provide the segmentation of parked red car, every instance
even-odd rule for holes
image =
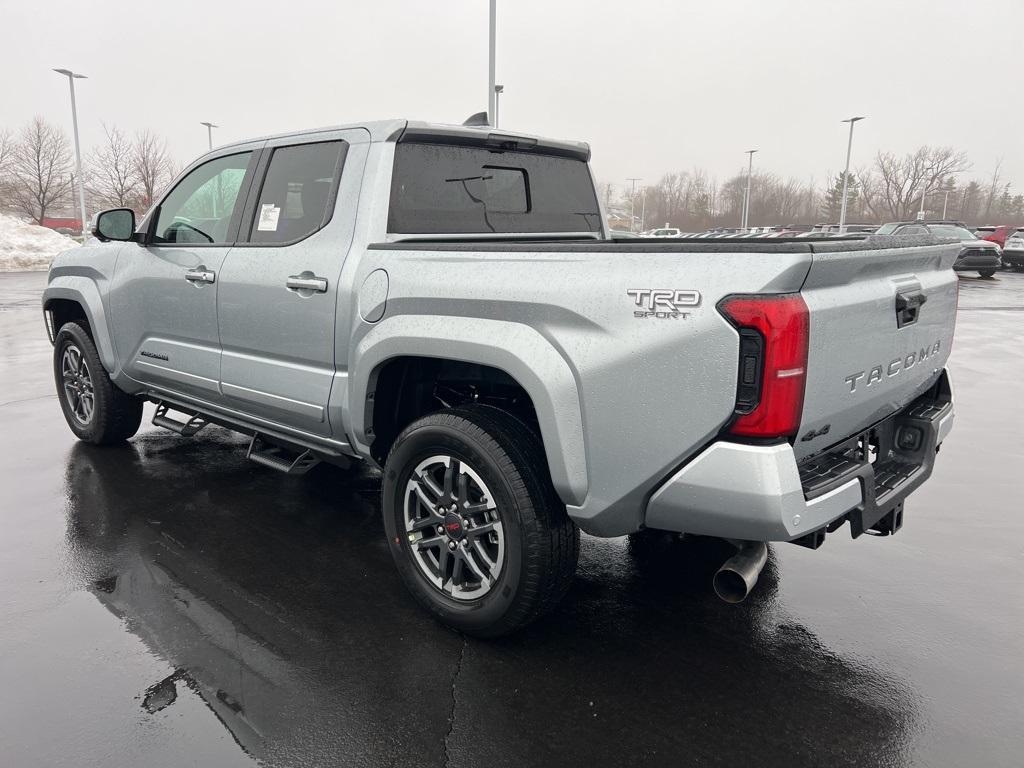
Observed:
[[[1006,225],[996,225],[994,226],[983,226],[975,228],[974,233],[981,239],[996,243],[1001,248],[1005,247],[1006,240],[1013,228]]]
[[[78,235],[82,230],[82,224],[80,218],[74,217],[51,217],[47,216],[42,218],[41,226],[47,227],[63,234],[72,235],[70,234]]]

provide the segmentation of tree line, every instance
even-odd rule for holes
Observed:
[[[1024,194],[1016,193],[1011,183],[1003,178],[999,163],[990,178],[959,180],[973,169],[965,153],[949,147],[924,146],[903,155],[881,150],[867,167],[849,173],[847,200],[847,222],[877,223],[913,219],[923,209],[927,218],[947,217],[974,225],[995,224],[1024,225]],[[600,190],[607,209],[617,212],[620,226],[627,227],[631,210],[638,220],[642,214],[648,228],[666,224],[688,231],[739,226],[747,184],[746,172],[740,172],[720,183],[704,169],[665,173],[656,184],[635,188],[601,183]],[[842,197],[843,173],[836,174],[823,189],[810,180],[787,179],[763,169],[751,175],[750,226],[833,223],[839,220]]]
[[[58,212],[74,211],[77,219],[77,183],[72,146],[64,130],[36,116],[17,132],[0,128],[0,210],[12,212],[38,223]],[[147,209],[176,175],[177,167],[168,149],[166,140],[150,130],[142,130],[130,135],[118,128],[104,125],[105,140],[85,155],[82,162],[88,210],[92,212],[107,208],[128,207],[140,214]]]

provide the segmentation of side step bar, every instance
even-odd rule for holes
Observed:
[[[192,437],[204,428],[209,422],[199,413],[185,414],[190,417],[184,422],[173,419],[167,415],[170,410],[183,413],[162,402],[158,402],[156,412],[152,420],[153,425],[167,429],[186,437]]]
[[[267,467],[292,475],[303,475],[321,461],[308,449],[299,453],[279,445],[268,442],[257,433],[252,436],[246,456],[250,460]]]

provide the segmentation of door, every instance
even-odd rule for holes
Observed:
[[[150,234],[147,244],[128,243],[119,255],[110,294],[110,306],[116,349],[130,378],[155,387],[209,401],[218,401],[221,347],[217,319],[217,292],[222,264],[237,235],[245,194],[252,177],[255,151],[245,151],[222,156],[198,165],[180,180],[143,224]]]
[[[353,206],[347,205],[348,193],[336,204],[352,134],[365,132],[346,131],[317,134],[297,142],[295,137],[269,142],[264,151],[236,245],[223,266],[218,299],[219,328],[222,343],[221,388],[228,405],[266,421],[322,436],[332,435],[327,408],[335,372],[335,326],[340,272],[352,237]],[[359,179],[346,174],[346,179],[358,189]]]

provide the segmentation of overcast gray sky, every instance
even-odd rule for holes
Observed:
[[[597,176],[616,184],[633,175],[652,182],[665,171],[703,166],[721,179],[744,167],[744,149],[759,147],[758,166],[805,180],[841,170],[847,136],[840,119],[856,114],[870,118],[857,126],[853,166],[865,165],[879,148],[905,152],[921,144],[951,145],[969,152],[974,177],[988,177],[998,157],[1017,191],[1024,189],[1024,0],[720,0],[716,2],[498,0],[498,82],[506,86],[501,108],[502,127],[592,142]],[[90,147],[102,138],[101,120],[131,131],[145,126],[166,135],[178,161],[188,161],[207,147],[203,119],[220,124],[214,140],[224,142],[277,131],[391,117],[457,122],[487,106],[487,0],[379,0],[356,2],[178,0],[122,2],[0,0],[0,127],[16,128],[37,113],[71,129],[66,80],[49,70],[67,66],[90,76],[78,88],[83,145]]]

